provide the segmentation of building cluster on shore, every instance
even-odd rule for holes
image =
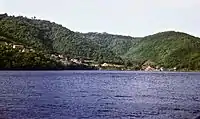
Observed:
[[[60,54],[51,54],[50,57],[50,59],[57,60],[55,61],[60,62],[65,65],[76,64],[83,64],[83,61],[77,58],[78,59],[74,58],[70,58]]]
[[[25,47],[24,45],[16,44],[4,42],[4,45],[12,47],[14,49],[18,49],[20,53],[21,52],[36,52],[33,48],[29,47]]]
[[[150,67],[152,66],[148,66],[143,70],[146,71],[176,71],[178,69],[175,67],[172,69],[167,69],[163,67],[159,67],[157,66],[156,68]]]
[[[54,54],[45,54],[44,56],[53,60],[61,63],[66,66],[69,65],[73,64],[82,65],[86,65],[90,66],[89,65],[97,67],[99,65],[95,64],[92,64],[95,62],[91,59],[85,58],[87,59],[79,58],[70,58],[67,56],[62,54],[56,53],[52,53]],[[2,41],[4,42],[0,42],[0,44],[11,47],[14,49],[16,49],[20,52],[24,53],[35,52],[33,53],[37,52],[37,51],[30,47],[25,47],[24,45],[13,43],[9,43]]]
[[[92,59],[84,58],[70,58],[67,56],[62,54],[56,53],[52,54],[45,54],[45,57],[49,58],[53,60],[61,63],[66,66],[69,65],[75,64],[80,65],[92,66],[101,69],[107,69],[111,68],[112,69],[127,70],[131,70],[130,68],[126,69],[124,65],[120,65],[109,63],[103,62],[105,63],[100,64],[96,62]],[[156,66],[155,63],[148,60],[141,66],[139,70],[146,71],[175,71],[178,69],[175,67],[172,69],[167,69],[163,67]],[[21,52],[35,52],[37,51],[30,47],[25,47],[24,45],[16,44],[11,43],[3,42],[3,44],[12,47],[14,49],[18,49],[20,53]]]

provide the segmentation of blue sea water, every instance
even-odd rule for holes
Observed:
[[[0,118],[5,119],[192,119],[200,114],[200,73],[190,73],[148,72],[114,71],[2,71],[0,74]]]

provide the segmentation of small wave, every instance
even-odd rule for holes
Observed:
[[[107,109],[104,109],[100,110],[96,110],[101,113],[102,112],[111,112],[112,110]]]
[[[117,95],[113,97],[122,98],[131,98],[133,96],[125,96],[121,95]]]

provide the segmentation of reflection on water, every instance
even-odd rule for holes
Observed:
[[[143,119],[190,119],[200,114],[200,73],[155,73],[133,72],[127,72],[95,71],[81,71],[39,72],[8,72],[0,72],[0,112],[1,118],[32,119],[44,118],[47,119],[103,119],[136,119],[134,118]]]

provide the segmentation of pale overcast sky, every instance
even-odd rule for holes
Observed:
[[[200,36],[200,0],[0,0],[0,13],[7,13],[10,15],[20,15],[30,17],[36,16],[38,18],[53,21],[62,25],[70,29],[75,31],[86,32],[105,32],[117,34],[121,34],[135,36],[144,36],[158,32],[168,30],[173,30],[186,32],[196,36]]]

